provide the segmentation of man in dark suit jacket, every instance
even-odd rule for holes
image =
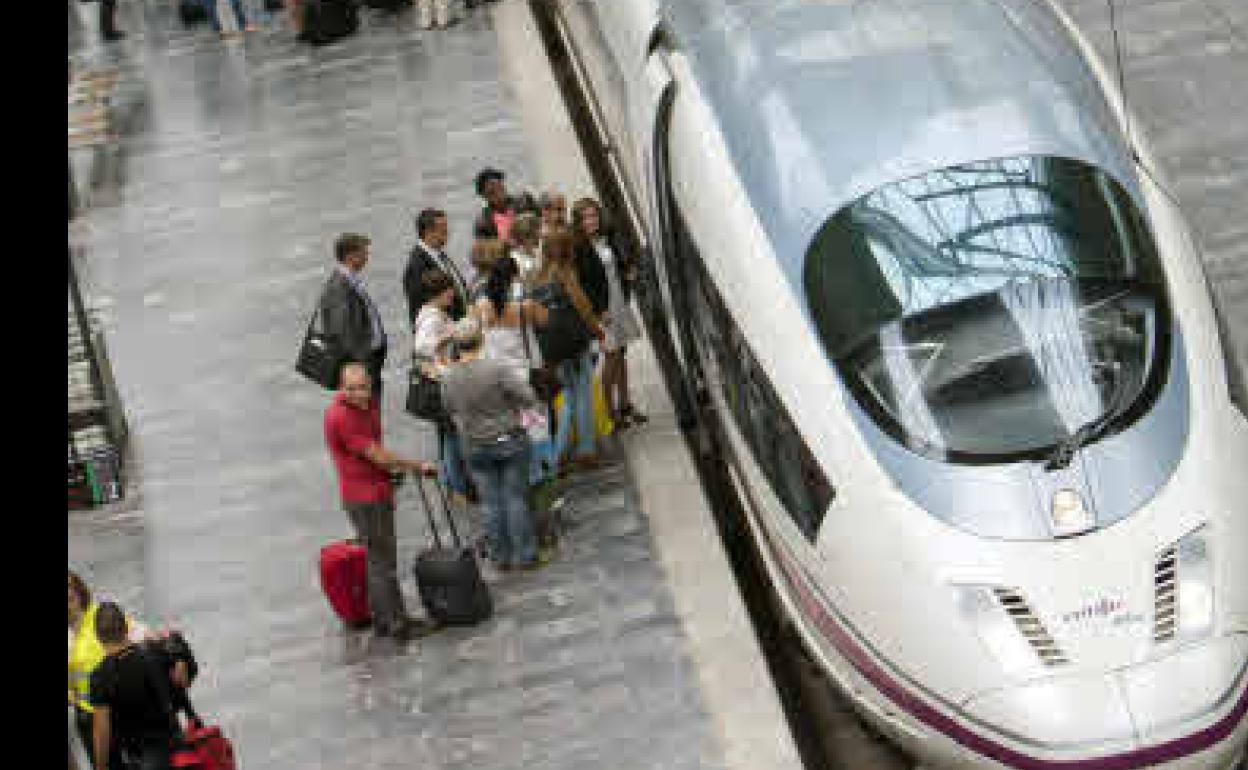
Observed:
[[[468,291],[466,282],[458,269],[444,251],[450,233],[446,212],[428,207],[419,213],[416,222],[418,240],[411,252],[403,276],[403,284],[409,312],[409,321],[413,326],[421,306],[432,297],[421,280],[427,271],[436,269],[449,274],[455,286],[455,299],[448,313],[453,320],[458,320],[465,315]]]
[[[364,287],[360,274],[369,259],[370,239],[362,235],[348,233],[340,236],[335,243],[336,266],[325,286],[319,304],[325,334],[336,340],[347,361],[356,361],[364,364],[372,379],[374,392],[381,393],[381,374],[386,354],[387,340],[378,310]]]

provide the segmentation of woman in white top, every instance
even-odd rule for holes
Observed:
[[[414,322],[413,353],[413,366],[418,366],[429,376],[439,380],[444,367],[448,364],[447,345],[453,336],[455,325],[448,312],[455,299],[456,288],[452,279],[446,272],[434,269],[426,272],[422,278],[430,297],[420,309]],[[439,421],[437,425],[440,465],[440,479],[451,491],[456,502],[466,500],[470,491],[462,449],[457,432],[452,423]]]
[[[517,283],[526,284],[536,275],[541,264],[540,251],[540,243],[542,232],[542,224],[536,215],[530,212],[519,214],[512,226],[511,233],[514,245],[510,253],[518,268]]]
[[[543,305],[526,297],[524,284],[518,280],[518,265],[511,256],[505,256],[496,263],[484,280],[481,297],[469,308],[469,315],[478,321],[483,340],[481,358],[502,361],[518,372],[525,381],[530,381],[530,369],[541,367],[543,362],[534,329],[546,326],[549,312]],[[536,483],[549,473],[553,473],[557,463],[552,453],[554,446],[540,447],[536,444],[531,448],[529,478],[530,483]],[[548,427],[548,410],[544,408],[535,411]]]
[[[483,282],[481,295],[470,309],[470,314],[479,320],[483,335],[483,358],[507,361],[525,369],[542,366],[541,356],[533,330],[546,325],[548,313],[543,305],[524,296],[524,284],[517,280],[519,270],[516,260],[506,255],[496,263]]]
[[[455,289],[453,281],[448,274],[440,270],[430,270],[423,275],[422,281],[429,293],[429,298],[419,311],[414,324],[413,353],[419,363],[426,364],[436,361],[441,355],[441,349],[453,334],[454,324],[448,312],[455,298]]]

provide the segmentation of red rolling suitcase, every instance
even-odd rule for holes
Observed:
[[[174,770],[236,770],[237,766],[235,760],[232,745],[216,726],[205,726],[196,720],[184,733],[179,746],[175,748],[170,757],[170,767]]]
[[[184,692],[182,700],[188,719],[187,726],[174,744],[170,757],[169,765],[172,770],[238,770],[232,744],[223,734],[219,727],[212,725],[206,726],[193,707],[188,696]]]
[[[357,627],[366,625],[372,620],[368,601],[366,551],[363,546],[351,541],[338,541],[324,546],[320,552],[320,578],[323,591],[336,614],[348,625]]]

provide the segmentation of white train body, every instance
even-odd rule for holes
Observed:
[[[1176,206],[1145,169],[1157,168],[1136,136],[1130,144],[1113,82],[1060,11],[1042,0],[635,0],[559,0],[558,15],[638,222],[650,241],[673,339],[714,405],[753,533],[788,613],[811,652],[860,712],[926,766],[1080,770],[1148,767],[1228,769],[1242,760],[1248,735],[1248,417],[1194,242]],[[1105,245],[1078,243],[1092,221],[1104,221]],[[921,244],[925,226],[942,237],[937,247]]]

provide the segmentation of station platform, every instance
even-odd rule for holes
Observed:
[[[383,414],[387,443],[407,455],[434,457],[430,431],[402,412],[407,351],[400,277],[414,238],[414,214],[428,204],[449,211],[451,255],[466,268],[477,201],[472,178],[487,164],[505,170],[511,191],[558,187],[572,201],[593,191],[523,0],[505,0],[464,12],[447,31],[419,31],[412,9],[395,16],[363,10],[358,34],[317,50],[296,43],[283,15],[258,17],[262,31],[232,40],[181,27],[172,2],[121,3],[126,40],[107,48],[95,43],[88,19],[70,45],[84,61],[113,60],[143,96],[142,122],[120,139],[109,197],[98,197],[70,230],[83,249],[83,287],[109,336],[111,359],[131,427],[133,487],[123,505],[69,516],[69,561],[97,591],[150,623],[184,628],[202,665],[191,696],[234,742],[241,768],[557,768],[783,770],[801,765],[651,357],[641,347],[632,358],[635,400],[652,422],[605,446],[611,461],[602,471],[574,476],[566,496],[564,545],[554,563],[532,575],[488,575],[497,605],[493,620],[402,645],[341,627],[319,591],[315,559],[321,544],[349,535],[320,428],[328,394],[294,373],[293,360],[341,231],[368,233],[373,255],[364,275],[391,335]],[[398,527],[401,576],[409,612],[421,612],[409,565],[429,538],[410,484],[399,492]]]

